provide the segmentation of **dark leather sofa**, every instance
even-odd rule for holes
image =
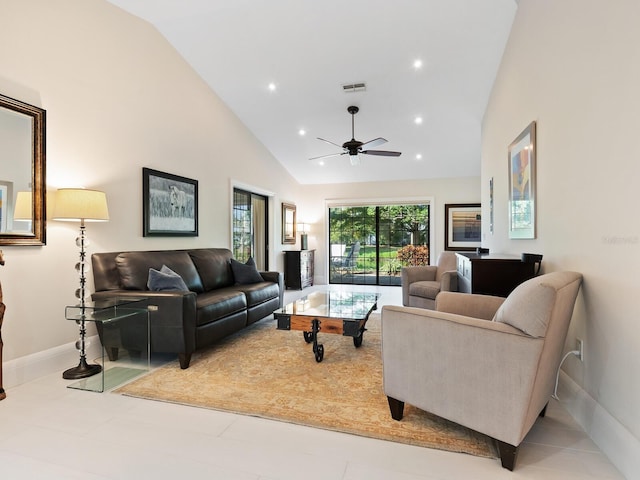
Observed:
[[[242,285],[236,283],[230,263],[232,256],[231,250],[220,248],[205,248],[188,250],[142,251],[96,253],[92,255],[92,262],[95,292],[92,296],[93,300],[107,299],[117,297],[146,297],[148,304],[158,306],[150,311],[150,339],[152,352],[177,353],[181,369],[188,368],[193,352],[209,345],[269,315],[283,304],[284,287],[283,276],[281,272],[259,272],[264,281]],[[159,270],[165,265],[180,275],[190,291],[149,291],[147,285],[150,267]],[[104,345],[110,357],[117,357],[118,347],[126,347],[126,337],[120,345]]]

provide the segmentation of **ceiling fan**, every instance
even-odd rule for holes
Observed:
[[[370,150],[370,148],[380,146],[388,141],[381,137],[363,143],[359,141],[355,140],[354,127],[354,115],[359,112],[359,107],[355,106],[350,106],[346,109],[352,116],[352,139],[340,145],[322,138],[316,137],[320,140],[343,149],[344,151],[340,153],[330,154],[311,158],[310,160],[316,160],[335,156],[339,156],[349,154],[351,165],[359,165],[360,161],[359,154],[396,157],[400,156],[402,152],[378,150]]]

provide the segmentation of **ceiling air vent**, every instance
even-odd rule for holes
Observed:
[[[343,91],[346,93],[357,92],[361,92],[366,90],[366,85],[363,81],[358,83],[346,84],[342,85]]]

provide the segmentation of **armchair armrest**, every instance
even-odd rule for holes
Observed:
[[[493,319],[496,312],[506,298],[488,295],[470,294],[446,291],[441,291],[437,296],[435,310],[438,311],[451,313],[480,319],[489,320]]]
[[[445,291],[450,292],[456,292],[458,289],[458,278],[456,269],[451,271],[447,271],[442,273],[441,280],[441,289],[440,287],[441,292]]]
[[[508,325],[449,313],[409,307],[383,306],[382,311],[382,346],[384,393],[388,396],[481,432],[512,445],[518,445],[528,430],[524,425],[509,425],[504,419],[526,418],[537,372],[538,362],[545,339],[531,337]],[[535,412],[532,417],[532,423],[540,412]]]

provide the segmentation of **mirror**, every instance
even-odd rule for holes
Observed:
[[[0,94],[0,245],[45,245],[46,238],[45,161],[45,133],[46,111],[40,108]]]
[[[282,203],[282,244],[296,244],[296,206],[292,204]]]

